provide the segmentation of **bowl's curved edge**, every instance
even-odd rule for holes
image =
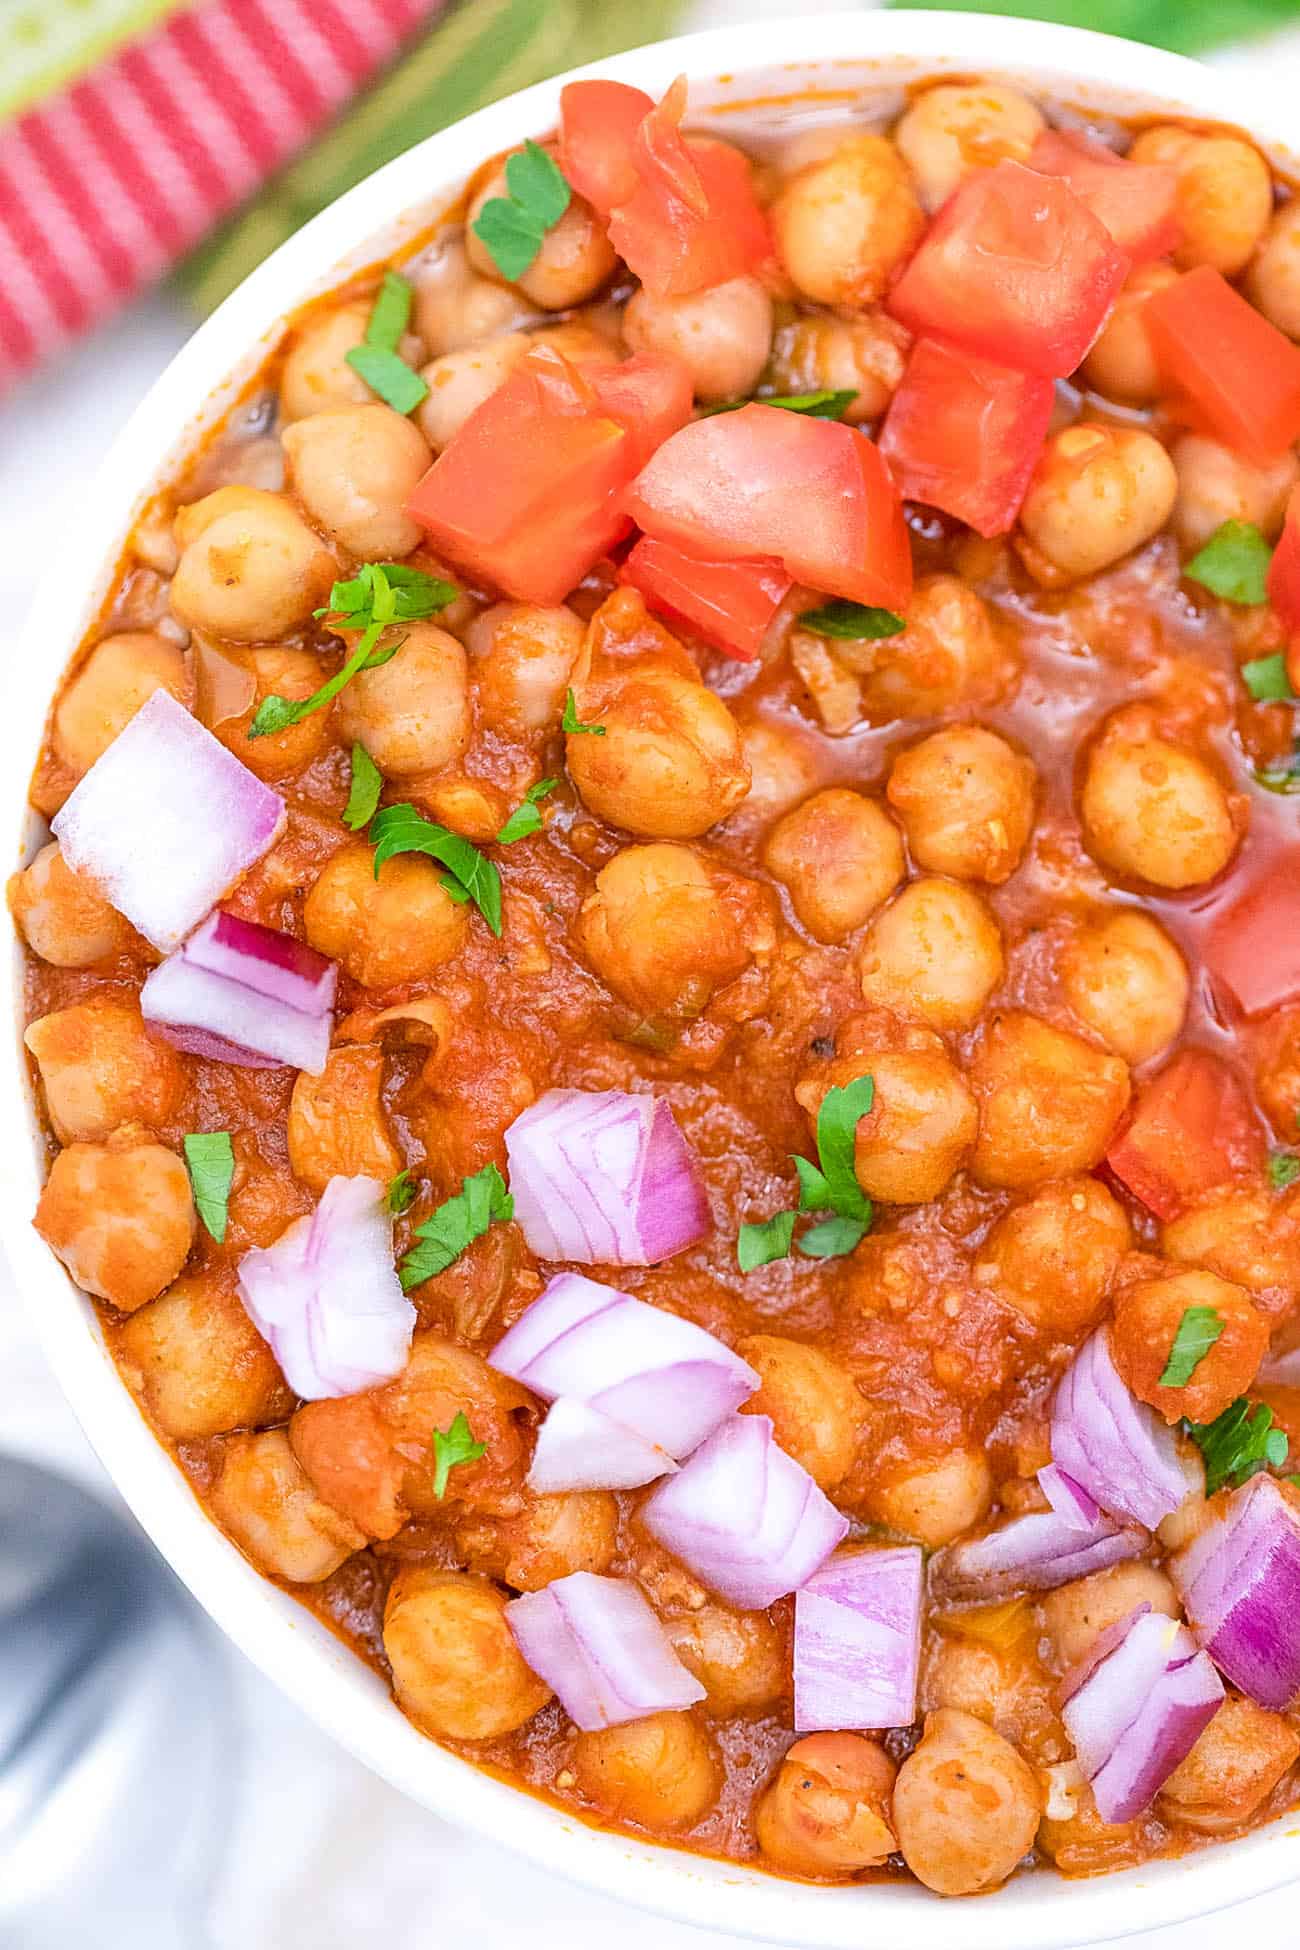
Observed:
[[[139,1522],[218,1625],[270,1680],[359,1760],[417,1801],[596,1891],[704,1928],[820,1950],[856,1950],[883,1903],[918,1950],[940,1950],[951,1938],[955,1915],[917,1886],[816,1890],[592,1828],[429,1743],[395,1710],[379,1680],[293,1600],[266,1582],[207,1519],[117,1376],[90,1308],[30,1229],[43,1157],[19,1035],[0,1038],[0,1097],[10,1111],[0,1143],[0,1235],[47,1358],[92,1444]],[[279,316],[417,231],[482,157],[554,125],[560,78],[480,111],[392,162],[298,232],[200,327],[128,422],[95,478],[65,555],[45,579],[20,641],[0,732],[0,803],[17,853],[31,838],[25,791],[54,682],[104,594],[133,511],[234,396],[275,340]],[[1085,105],[1116,106],[1116,98],[1249,127],[1277,154],[1285,152],[1286,130],[1265,127],[1223,79],[1183,58],[1100,35],[1026,20],[962,14],[866,12],[740,26],[682,38],[599,62],[579,72],[633,81],[657,94],[682,70],[720,99],[744,97],[736,79],[769,73],[792,95],[818,77],[840,86],[851,68],[875,83],[941,71],[1024,75]],[[1084,1883],[1029,1876],[958,1912],[965,1950],[1033,1950],[1047,1940],[1066,1950],[1206,1914],[1300,1876],[1300,1817],[1284,1817],[1267,1829],[1182,1859]],[[16,1024],[22,999],[19,955],[0,955],[0,1015]]]

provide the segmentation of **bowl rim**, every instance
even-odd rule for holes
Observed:
[[[1000,75],[1096,105],[1119,97],[1170,113],[1248,128],[1275,158],[1288,154],[1282,100],[1270,115],[1242,98],[1231,80],[1183,57],[1084,30],[994,14],[866,11],[733,25],[632,50],[533,86],[432,135],[355,187],[282,245],[201,326],[163,372],[112,445],[33,603],[11,668],[0,742],[4,815],[16,862],[30,853],[34,828],[25,793],[55,683],[106,591],[132,519],[199,432],[223,411],[275,340],[285,314],[418,231],[486,156],[555,125],[560,87],[575,74],[624,80],[659,94],[680,71],[705,90],[743,101],[746,77],[779,75],[792,96],[815,83],[852,88],[950,74]],[[420,1804],[595,1891],[699,1927],[816,1950],[858,1950],[868,1920],[905,1920],[916,1950],[946,1950],[956,1918],[916,1884],[808,1886],[597,1828],[442,1749],[414,1731],[371,1671],[287,1594],[268,1584],[205,1515],[177,1467],[148,1427],[108,1357],[93,1310],[30,1228],[43,1154],[19,1035],[6,1032],[0,1057],[0,1235],[48,1362],[105,1468],[147,1534],[211,1617],[272,1683],[356,1758]],[[1068,1882],[1049,1874],[1016,1877],[995,1895],[959,1911],[966,1950],[1023,1950],[1101,1942],[1204,1915],[1300,1876],[1300,1820],[1294,1812],[1243,1838],[1096,1879]],[[22,988],[18,950],[0,956],[5,1020],[18,1023]]]

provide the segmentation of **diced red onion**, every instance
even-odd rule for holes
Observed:
[[[1070,1529],[1086,1533],[1094,1530],[1101,1515],[1099,1506],[1083,1487],[1055,1464],[1049,1464],[1037,1472],[1038,1482],[1052,1509]]]
[[[351,1395],[396,1377],[406,1365],[417,1311],[403,1292],[393,1263],[392,1221],[383,1184],[365,1177],[333,1177],[327,1185],[315,1212],[294,1222],[270,1247],[250,1249],[238,1264],[238,1292],[249,1317],[272,1348],[290,1386],[304,1400]]]
[[[67,865],[94,882],[112,904],[160,951],[173,951],[277,839],[285,821],[285,804],[164,689],[157,689],[79,782],[51,825]]]
[[[619,1725],[660,1711],[685,1709],[705,1697],[705,1689],[681,1663],[655,1613],[638,1587],[626,1580],[579,1572],[557,1579],[541,1590],[520,1596],[506,1606],[505,1617],[520,1653],[529,1667],[551,1687],[569,1717],[583,1731]]]
[[[1148,1541],[1145,1533],[1135,1526],[1121,1527],[1100,1513],[1089,1531],[1081,1530],[1075,1520],[1053,1511],[1031,1513],[1011,1520],[980,1538],[954,1543],[936,1553],[930,1570],[935,1595],[965,1601],[989,1601],[1033,1591],[1044,1591],[1141,1555]]]
[[[1203,1531],[1168,1567],[1195,1635],[1234,1685],[1262,1706],[1281,1713],[1300,1695],[1300,1517],[1275,1479],[1261,1473],[1227,1498],[1223,1516],[1212,1517]]]
[[[645,1094],[552,1089],[517,1118],[505,1133],[516,1219],[531,1250],[544,1260],[609,1265],[649,1265],[683,1250],[706,1235],[712,1221],[698,1169],[667,1102]]]
[[[573,1396],[680,1462],[759,1387],[759,1375],[713,1335],[688,1321],[579,1274],[563,1274],[555,1277],[488,1356],[491,1365],[548,1400]]]
[[[1091,1335],[1063,1376],[1056,1395],[1050,1436],[1052,1460],[1114,1517],[1131,1519],[1152,1530],[1183,1503],[1192,1488],[1182,1463],[1173,1431],[1152,1408],[1136,1399],[1119,1376],[1110,1355],[1104,1328]]]
[[[848,1524],[807,1472],[776,1444],[770,1417],[739,1414],[723,1424],[695,1453],[675,1477],[660,1485],[641,1508],[641,1520],[653,1537],[723,1598],[743,1609],[762,1609],[805,1584],[847,1534]]]
[[[796,1594],[793,1655],[794,1721],[796,1732],[907,1727],[915,1720],[922,1612],[923,1556],[919,1546],[872,1548],[836,1554]]]
[[[539,1431],[527,1482],[531,1490],[544,1494],[573,1490],[634,1488],[676,1471],[677,1465],[664,1449],[573,1396],[560,1396],[552,1405]]]
[[[141,992],[141,1012],[173,1046],[202,1057],[255,1068],[289,1065],[316,1075],[323,1071],[329,1053],[337,967],[323,955],[285,934],[217,911],[171,956],[148,975]]]
[[[1143,1606],[1105,1633],[1091,1654],[1064,1682],[1061,1715],[1104,1822],[1128,1822],[1148,1807],[1167,1778],[1182,1761],[1226,1697],[1216,1668],[1182,1624]]]

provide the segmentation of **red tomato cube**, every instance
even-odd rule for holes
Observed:
[[[699,556],[727,560],[777,557],[793,578],[844,599],[897,609],[907,602],[913,582],[910,543],[898,493],[877,447],[850,426],[755,403],[737,411],[699,419],[669,438],[638,476],[624,505],[647,534]]]
[[[562,172],[569,183],[602,217],[633,196],[639,181],[633,161],[633,144],[637,128],[654,106],[652,98],[639,89],[615,81],[589,80],[570,83],[562,89],[559,157]]]
[[[1293,636],[1300,635],[1300,489],[1296,489],[1289,498],[1282,534],[1274,551],[1267,578],[1267,591],[1270,604],[1288,633]]]
[[[1206,941],[1205,958],[1210,971],[1247,1016],[1259,1016],[1300,1000],[1300,879],[1293,863],[1282,861],[1268,869],[1215,919]]]
[[[1268,1150],[1245,1088],[1235,1071],[1208,1051],[1193,1048],[1183,1050],[1140,1091],[1132,1118],[1107,1153],[1107,1162],[1114,1175],[1161,1220],[1171,1220],[1205,1193],[1239,1175],[1263,1170]]]
[[[615,366],[594,366],[585,373],[601,409],[627,429],[632,441],[630,474],[640,470],[662,443],[692,418],[694,385],[685,367],[673,359],[656,355],[638,355]]]
[[[940,338],[995,363],[1054,379],[1072,373],[1093,343],[1128,273],[1129,261],[1100,222],[1063,181],[1007,160],[968,176],[944,205],[887,300],[887,310],[917,335]]]
[[[759,656],[770,625],[794,582],[779,560],[772,558],[727,561],[694,556],[670,543],[644,535],[631,551],[620,572],[620,580],[640,589],[651,609],[686,628],[703,641],[742,661],[754,661]]]
[[[1049,129],[1041,133],[1029,158],[1029,167],[1041,173],[1061,178],[1106,228],[1117,246],[1137,265],[1170,252],[1180,240],[1181,226],[1176,216],[1177,176],[1171,166],[1128,163],[1103,145],[1083,136]]]
[[[1300,349],[1209,266],[1200,266],[1151,296],[1141,314],[1162,375],[1189,421],[1250,459],[1265,463],[1278,459],[1300,436]]]
[[[992,364],[934,340],[922,339],[914,345],[901,383],[892,400],[878,443],[905,499],[941,509],[988,538],[1012,528],[1045,439],[1054,399],[1053,381]]]

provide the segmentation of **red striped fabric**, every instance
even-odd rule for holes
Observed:
[[[0,392],[68,341],[94,326],[159,276],[301,148],[396,53],[407,36],[440,11],[446,0],[203,0],[123,49],[88,75],[0,128]]]

